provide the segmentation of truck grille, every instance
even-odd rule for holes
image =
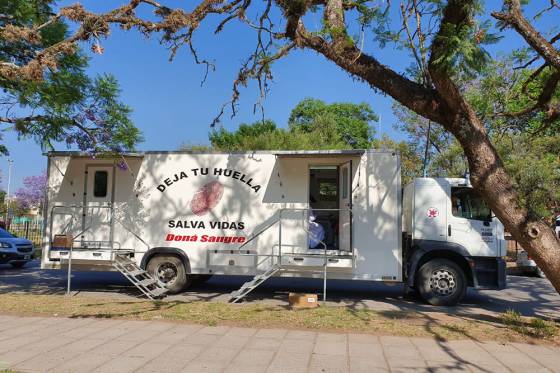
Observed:
[[[17,251],[23,253],[28,253],[32,251],[33,249],[32,245],[17,245]]]

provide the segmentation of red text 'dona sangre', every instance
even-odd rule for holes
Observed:
[[[242,236],[225,236],[203,235],[199,236],[195,234],[196,235],[179,235],[168,233],[166,237],[166,241],[175,241],[192,242],[215,243],[224,243],[228,244],[233,243],[243,243],[246,241],[246,237]]]

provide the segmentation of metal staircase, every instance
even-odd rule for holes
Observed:
[[[141,268],[125,253],[115,253],[115,259],[111,264],[120,272],[148,298],[153,300],[165,296],[168,290],[161,282],[151,276],[148,272]]]
[[[306,234],[310,235],[314,234],[308,230],[305,222],[307,219],[309,209],[295,208],[287,208],[279,211],[277,216],[256,233],[252,235],[242,244],[237,248],[237,252],[243,255],[253,255],[257,257],[262,257],[266,260],[271,260],[276,263],[270,266],[264,273],[256,275],[253,279],[245,283],[237,290],[230,293],[229,303],[236,303],[240,301],[248,294],[271,277],[280,271],[290,271],[289,265],[284,267],[282,257],[297,255],[299,257],[306,256],[306,254],[298,253],[282,253],[282,215],[283,211],[301,212],[301,228]],[[278,226],[278,241],[277,245],[271,247],[271,252],[267,254],[256,254],[242,253],[242,249],[259,236],[276,225]],[[327,252],[327,246],[322,240],[318,242],[323,246],[321,258],[324,260],[323,266],[323,301],[326,302],[327,276],[327,272],[329,256]],[[323,211],[341,211],[338,209],[320,209]],[[273,249],[277,246],[277,252]],[[299,272],[304,268],[298,268]],[[306,269],[310,271],[315,269]],[[317,255],[312,256],[317,258]]]
[[[240,301],[248,294],[261,284],[281,270],[282,270],[282,266],[278,264],[271,267],[265,272],[261,274],[257,275],[251,280],[245,283],[237,290],[230,293],[229,303],[236,303]]]

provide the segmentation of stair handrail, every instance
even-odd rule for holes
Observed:
[[[327,282],[326,284],[327,276],[328,259],[327,252],[327,247],[326,243],[322,240],[318,240],[318,237],[306,227],[305,220],[306,220],[305,213],[306,212],[308,213],[314,209],[309,208],[301,211],[302,213],[301,226],[303,231],[312,236],[319,241],[319,242],[323,247],[324,262],[323,267],[323,305],[327,304],[326,303],[326,296]],[[306,219],[309,220],[309,214]]]
[[[142,243],[146,246],[148,250],[150,249],[150,245],[143,239],[137,234],[129,228],[119,219],[115,217],[114,220],[115,221],[120,224],[123,228],[131,234]],[[135,250],[134,250],[135,252],[137,251]]]
[[[239,246],[238,246],[237,250],[238,252],[249,243],[253,241],[256,238],[280,221],[281,217],[279,215],[272,219],[274,220],[268,224],[263,228],[255,234],[253,234],[244,242]]]
[[[274,250],[275,246],[278,246],[277,262],[275,266],[271,266],[271,268],[275,267],[278,271],[282,269],[282,225],[283,213],[287,211],[301,211],[301,228],[308,236],[311,236],[316,239],[318,238],[314,233],[310,231],[306,225],[310,211],[336,211],[341,212],[346,210],[349,214],[351,220],[352,216],[352,208],[340,209],[315,209],[308,207],[305,208],[283,208],[278,210],[278,214],[276,218],[239,246],[237,251],[242,255],[253,255],[257,257],[262,256],[269,258],[275,257]],[[259,254],[258,252],[253,254],[242,254],[241,249],[256,238],[276,224],[278,222],[278,243],[271,246],[271,254]],[[318,240],[319,244],[321,244],[323,249],[323,304],[326,304],[327,284],[327,276],[329,257],[327,244],[322,240]],[[247,294],[242,294],[241,296],[237,296],[235,302],[245,296]],[[264,263],[264,260],[258,263]]]
[[[314,209],[310,207],[306,208],[284,208],[280,210],[279,218],[281,228],[282,215],[283,211],[302,211],[301,225],[302,229],[309,235],[311,235],[315,238],[317,238],[316,235],[309,231],[305,224],[305,212],[316,211],[338,211],[340,212],[347,211],[351,220],[352,218],[352,208],[338,209]],[[326,304],[327,282],[328,256],[327,250],[328,251],[326,243],[322,240],[319,240],[319,242],[323,247],[323,256],[324,260],[323,267],[323,304]],[[279,262],[281,265],[281,230],[280,228],[279,233]]]
[[[113,218],[113,206],[111,203],[107,206],[88,206],[84,204],[72,204],[68,205],[64,204],[56,204],[53,206],[51,206],[50,213],[49,238],[48,244],[50,249],[52,249],[53,237],[53,224],[54,220],[53,218],[56,209],[64,208],[73,209],[86,209],[90,208],[109,209]],[[67,284],[66,295],[71,295],[72,262],[73,252],[73,241],[72,244],[69,248],[68,264],[67,277]],[[72,236],[72,240],[83,235],[87,231],[91,228],[91,224],[90,224],[77,234]],[[112,254],[114,250],[114,239],[109,241],[111,249]],[[72,216],[72,220],[74,220],[76,216],[73,212],[69,213],[64,214]],[[85,210],[81,213],[85,214]],[[120,242],[119,245],[120,248]]]

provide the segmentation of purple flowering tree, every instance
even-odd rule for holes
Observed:
[[[46,171],[40,175],[30,176],[23,178],[23,187],[19,189],[15,192],[15,197],[18,207],[22,209],[39,208],[43,204],[47,182],[47,176]]]

